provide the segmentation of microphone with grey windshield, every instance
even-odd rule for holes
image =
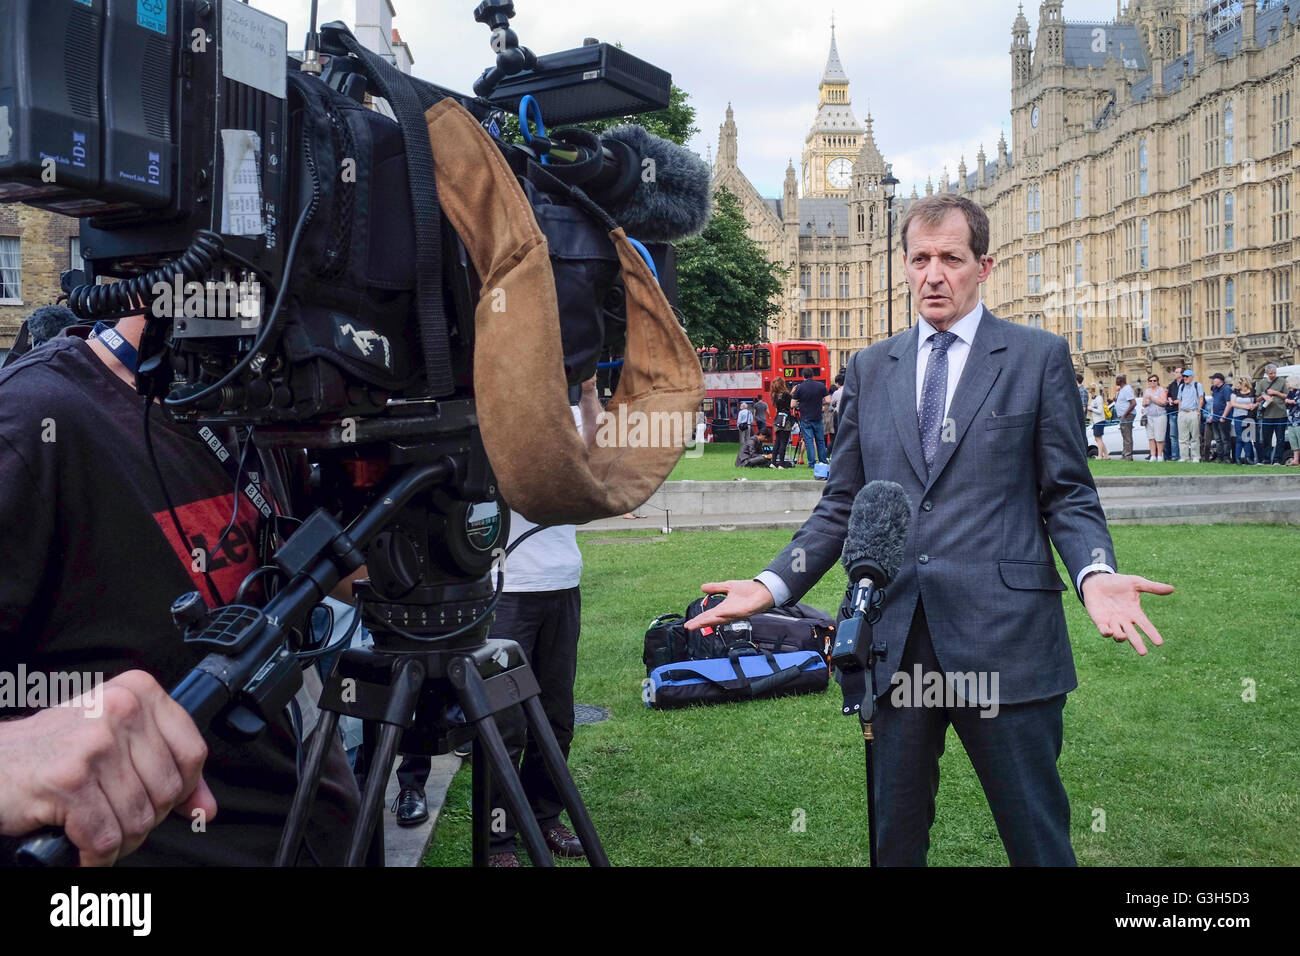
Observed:
[[[874,480],[860,490],[852,507],[842,554],[842,562],[848,575],[852,592],[849,604],[854,613],[837,631],[831,662],[845,674],[863,671],[872,665],[871,624],[877,617],[884,598],[884,588],[899,571],[910,526],[911,503],[901,486],[893,482]]]

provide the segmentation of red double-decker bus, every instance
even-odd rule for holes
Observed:
[[[781,341],[749,346],[739,346],[720,352],[716,349],[698,349],[706,387],[706,396],[702,408],[716,441],[736,441],[738,437],[736,418],[743,401],[752,402],[761,394],[770,406],[770,387],[774,378],[784,378],[791,389],[802,379],[804,368],[813,368],[815,377],[829,387],[831,379],[827,346],[817,341]],[[775,413],[769,412],[769,427]]]

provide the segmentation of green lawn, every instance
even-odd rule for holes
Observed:
[[[1064,600],[1081,684],[1067,703],[1061,771],[1072,803],[1072,837],[1079,861],[1087,865],[1268,865],[1300,863],[1299,747],[1293,711],[1300,687],[1296,648],[1296,560],[1276,556],[1300,554],[1300,529],[1265,526],[1119,527],[1111,529],[1124,569],[1177,585],[1174,596],[1147,599],[1148,611],[1167,641],[1145,658],[1098,635],[1071,591]],[[610,708],[611,720],[577,729],[569,764],[615,865],[865,865],[867,860],[863,752],[856,719],[841,717],[836,686],[822,695],[668,712],[649,711],[640,701],[642,632],[656,614],[682,610],[704,580],[753,575],[789,540],[788,531],[738,531],[646,536],[594,532],[578,536],[585,560],[577,701]],[[1005,854],[976,778],[956,736],[950,731],[932,836],[932,865],[1006,865]],[[467,866],[470,854],[468,767],[456,776],[427,863]],[[833,569],[806,600],[829,610],[837,606],[845,583],[842,572]],[[1274,554],[1270,563],[1225,561],[1228,554]],[[1256,701],[1242,702],[1245,680],[1254,681]],[[1105,812],[1105,832],[1094,832],[1097,809]]]
[[[698,481],[729,481],[739,477],[755,480],[812,479],[812,470],[806,464],[789,469],[741,468],[734,465],[738,445],[734,443],[710,443],[705,445],[703,456],[696,458],[683,457],[668,476],[669,481],[691,480]],[[1186,474],[1262,474],[1272,472],[1300,473],[1300,468],[1290,468],[1286,466],[1241,466],[1217,463],[1166,462],[1148,463],[1143,459],[1127,462],[1119,459],[1104,461],[1092,460],[1088,462],[1095,476],[1111,476]]]

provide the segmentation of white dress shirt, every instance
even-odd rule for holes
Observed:
[[[946,419],[959,380],[967,360],[984,311],[982,299],[971,312],[964,316],[947,330],[958,336],[948,348],[948,374],[944,413]],[[918,348],[916,368],[916,404],[919,414],[925,376],[932,347],[929,337],[937,331],[923,318],[918,318]]]

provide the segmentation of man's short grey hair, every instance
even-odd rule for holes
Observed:
[[[982,259],[988,252],[990,227],[987,215],[981,206],[966,197],[948,193],[938,193],[914,201],[908,208],[899,227],[904,255],[908,250],[908,228],[914,220],[920,220],[922,224],[933,228],[939,226],[952,211],[960,211],[966,219],[970,234],[969,246],[976,259]]]
[[[1277,372],[1278,366],[1274,363],[1270,363],[1265,366],[1265,372]]]

